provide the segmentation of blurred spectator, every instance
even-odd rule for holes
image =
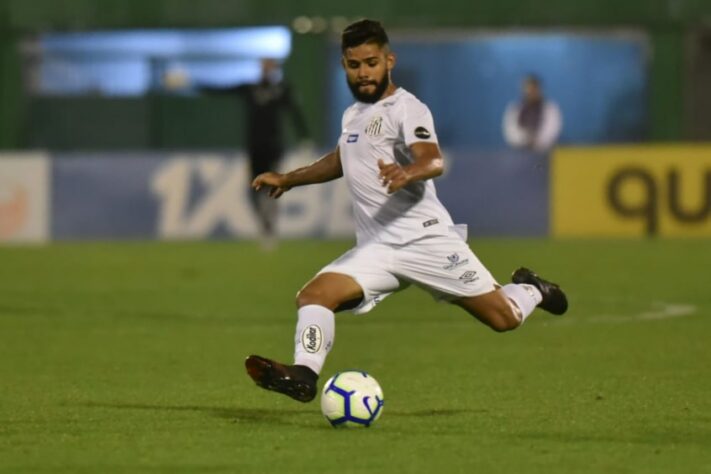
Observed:
[[[280,64],[275,59],[263,59],[261,63],[261,77],[257,83],[225,87],[204,86],[199,84],[192,84],[184,72],[169,72],[164,79],[165,86],[169,89],[180,89],[191,85],[203,93],[231,95],[240,97],[246,105],[246,139],[251,171],[250,183],[254,177],[268,171],[278,171],[278,167],[284,152],[285,144],[283,121],[284,112],[289,114],[298,135],[304,143],[308,143],[309,132],[302,112],[292,94],[290,86],[284,81]],[[260,222],[263,238],[263,248],[270,249],[276,245],[276,221],[278,213],[276,201],[268,198],[265,191],[256,192],[250,186],[251,200]]]
[[[521,101],[512,103],[507,106],[503,120],[503,131],[506,142],[513,147],[538,152],[547,152],[555,145],[562,127],[562,117],[558,105],[554,102],[544,97],[540,79],[534,75],[529,75],[524,78],[522,86],[523,95]]]

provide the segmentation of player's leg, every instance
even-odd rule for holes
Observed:
[[[353,249],[326,267],[297,293],[298,318],[295,335],[294,365],[287,365],[257,356],[249,356],[246,362],[247,372],[260,387],[286,394],[299,401],[309,401],[315,397],[317,377],[333,344],[335,333],[335,319],[334,312],[351,309],[359,315],[368,311],[389,294],[400,288],[400,281],[386,269],[388,248],[380,246]]]
[[[297,293],[296,300],[298,317],[295,334],[294,364],[307,367],[316,374],[320,374],[327,356],[333,345],[335,334],[335,312],[357,307],[362,301],[364,294],[363,290],[357,281],[351,276],[345,274],[332,272],[323,272],[314,277]]]
[[[459,306],[483,323],[492,329],[498,332],[503,332],[515,329],[521,325],[523,321],[523,315],[519,307],[513,304],[500,288],[487,293],[475,296],[463,297],[458,298],[451,301],[455,305]]]
[[[326,272],[318,274],[303,287],[297,294],[296,301],[297,307],[300,308],[311,305],[317,305],[328,309],[333,312],[336,312],[355,308],[360,304],[364,295],[363,290],[353,277],[342,273]]]
[[[424,239],[404,247],[398,260],[398,271],[404,277],[418,284],[433,294],[436,298],[449,301],[461,307],[491,328],[500,332],[512,330],[521,325],[537,305],[555,314],[562,314],[567,307],[565,296],[558,286],[542,279],[529,270],[519,269],[514,274],[513,283],[501,287],[462,239],[453,234]]]
[[[316,394],[318,375],[333,344],[335,333],[335,320],[334,311],[350,306],[359,304],[363,296],[363,292],[360,286],[351,276],[335,273],[321,273],[304,286],[297,295],[298,319],[296,327],[294,365],[288,365],[255,355],[248,357],[245,363],[248,373],[257,384],[263,388],[285,394],[299,401],[306,402],[311,401]]]
[[[454,232],[446,236],[436,236],[415,242],[401,249],[401,254],[398,260],[398,271],[406,278],[416,283],[432,294],[436,299],[448,301],[461,307],[491,328],[497,331],[507,331],[518,327],[522,320],[520,313],[510,302],[488,270],[473,253],[464,240]]]
[[[547,281],[528,269],[519,267],[512,275],[512,282],[492,292],[481,295],[461,298],[451,301],[455,304],[463,308],[493,329],[501,332],[514,329],[522,324],[533,312],[535,308],[539,307],[555,315],[563,315],[567,310],[567,297],[557,284]]]

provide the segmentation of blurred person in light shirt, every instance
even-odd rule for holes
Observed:
[[[522,97],[520,101],[510,103],[505,110],[502,126],[504,137],[508,145],[515,148],[541,153],[549,152],[556,144],[562,128],[562,116],[558,105],[544,96],[540,79],[532,73],[524,78],[522,86]]]

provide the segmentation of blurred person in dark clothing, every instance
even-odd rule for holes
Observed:
[[[281,66],[276,59],[262,59],[261,64],[261,74],[258,82],[225,87],[204,86],[199,84],[193,84],[197,90],[209,94],[233,95],[242,98],[246,107],[246,141],[251,171],[250,182],[257,176],[268,171],[277,171],[285,150],[284,121],[285,114],[289,115],[301,141],[308,141],[309,133],[302,111],[294,97],[289,84],[284,81]],[[275,201],[267,197],[266,192],[253,190],[250,186],[251,202],[257,214],[261,228],[264,248],[271,249],[276,243],[276,223],[278,211]],[[166,86],[170,89],[184,88],[190,81],[183,72],[166,74]]]
[[[548,152],[555,144],[560,134],[562,126],[562,119],[560,109],[556,103],[546,98],[543,93],[540,79],[536,76],[531,74],[524,78],[522,89],[523,94],[520,102],[509,103],[504,115],[502,127],[506,141],[510,146],[536,152]]]

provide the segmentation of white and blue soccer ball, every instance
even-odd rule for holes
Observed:
[[[321,411],[333,427],[369,427],[381,416],[384,401],[383,392],[377,380],[365,372],[359,371],[345,371],[336,374],[327,381],[323,388],[321,395]]]

